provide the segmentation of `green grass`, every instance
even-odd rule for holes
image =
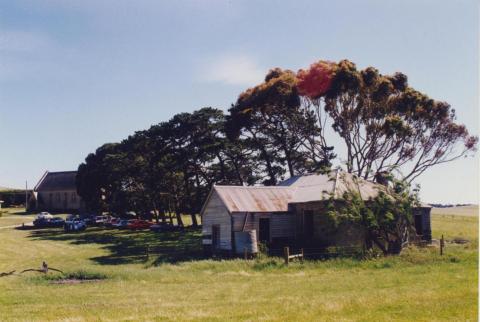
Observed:
[[[60,273],[56,272],[53,274],[41,274],[38,279],[46,281],[52,281],[71,280],[86,281],[93,280],[97,281],[109,278],[107,274],[89,271],[84,270],[80,269],[80,270],[73,271]]]
[[[447,241],[460,236],[472,242],[462,245],[447,243],[445,256],[440,256],[437,248],[408,249],[399,256],[361,261],[349,258],[294,263],[286,267],[280,258],[263,258],[259,260],[222,260],[202,259],[200,244],[200,232],[195,230],[158,234],[145,231],[136,232],[94,229],[68,235],[57,229],[33,230],[0,229],[0,272],[39,267],[42,261],[73,275],[104,276],[102,281],[79,284],[54,284],[37,273],[0,277],[0,321],[135,321],[192,320],[215,321],[241,320],[288,321],[382,321],[389,320],[412,321],[477,321],[478,275],[478,217],[432,215],[434,239],[444,234]],[[0,227],[26,219],[22,214],[8,214],[0,218]],[[144,251],[147,243],[153,252],[147,259]],[[56,273],[51,279],[59,278]]]

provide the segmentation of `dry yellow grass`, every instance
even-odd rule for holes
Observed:
[[[432,208],[432,214],[437,215],[443,215],[462,216],[474,216],[478,217],[479,213],[479,206],[477,205],[471,205],[469,206],[450,207],[446,208]]]

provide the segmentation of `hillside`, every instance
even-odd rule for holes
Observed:
[[[6,191],[17,190],[15,189],[6,187],[0,186],[0,191]]]

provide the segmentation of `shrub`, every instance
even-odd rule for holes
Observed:
[[[102,273],[83,270],[76,270],[78,271],[67,272],[61,276],[61,274],[51,275],[45,275],[45,279],[52,280],[62,280],[66,279],[85,280],[99,280],[106,279],[107,275]]]

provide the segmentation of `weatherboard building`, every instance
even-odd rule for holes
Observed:
[[[213,186],[201,212],[202,218],[202,237],[203,245],[213,250],[242,253],[245,247],[243,239],[245,233],[253,234],[253,239],[267,244],[281,242],[298,242],[309,245],[323,245],[350,246],[363,244],[365,238],[363,228],[349,224],[343,224],[332,230],[325,215],[327,211],[329,202],[333,199],[335,203],[341,203],[345,192],[352,191],[358,192],[362,199],[366,202],[370,199],[376,197],[380,191],[387,191],[385,186],[359,178],[354,175],[340,171],[333,171],[327,174],[312,174],[292,177],[276,186]],[[431,241],[430,208],[429,204],[414,208],[414,228],[416,237],[427,241]]]
[[[52,172],[46,171],[34,189],[34,194],[36,202],[35,207],[37,211],[60,212],[81,212],[84,208],[84,204],[77,192],[76,185],[76,177],[77,171],[72,171]]]

